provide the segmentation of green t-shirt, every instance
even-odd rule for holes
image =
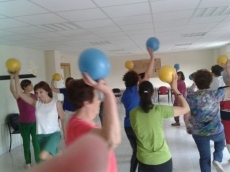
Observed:
[[[163,126],[162,126],[164,118],[169,118],[174,116],[174,111],[172,106],[156,105],[154,105],[153,109],[152,109],[147,113],[146,113],[139,107],[138,107],[134,109],[130,112],[130,117],[131,125],[136,135],[137,139],[137,159],[144,164],[149,165],[158,165],[166,162],[171,159],[171,154],[167,144],[164,138]]]

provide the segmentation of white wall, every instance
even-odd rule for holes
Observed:
[[[180,70],[185,74],[185,81],[187,86],[190,86],[193,82],[189,80],[188,76],[195,71],[203,68],[210,69],[213,64],[214,66],[214,52],[213,48],[208,50],[192,51],[181,52],[167,53],[163,53],[155,54],[156,59],[157,58],[161,58],[161,65],[172,65],[172,67],[175,63],[179,63],[181,68]],[[133,56],[113,57],[109,57],[112,67],[111,73],[110,74],[108,78],[106,79],[110,86],[113,87],[121,88],[125,88],[125,86],[122,81],[123,76],[127,70],[124,65],[127,60],[146,59],[150,57],[147,55],[140,55],[138,56]],[[152,78],[150,81],[153,83],[154,87],[158,87],[164,85],[168,86],[168,84],[162,82],[157,78]]]
[[[6,69],[5,64],[6,60],[12,57],[18,58],[21,62],[22,65],[21,74],[29,74],[28,70],[28,66],[29,60],[31,60],[36,64],[39,66],[37,78],[30,78],[30,79],[34,85],[35,84],[42,80],[46,81],[46,74],[45,76],[46,71],[44,57],[44,51],[35,50],[29,49],[10,46],[0,45],[0,75],[8,75]],[[15,112],[18,112],[18,108],[16,102],[16,101],[11,94],[9,88],[9,80],[0,80],[0,88],[1,92],[0,105],[0,154],[8,150],[9,148],[9,135],[8,130],[5,123],[5,118],[7,114]],[[12,148],[20,144],[21,144],[21,139],[20,135],[13,135],[13,137]]]
[[[79,70],[78,69],[77,61],[78,63],[78,57],[77,55],[61,54],[61,58],[60,62],[63,63],[70,63],[71,73],[71,77],[75,78],[73,79],[77,79],[81,78],[81,74]]]

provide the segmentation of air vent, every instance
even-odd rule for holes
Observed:
[[[41,25],[37,26],[47,30],[52,31],[59,31],[74,30],[79,28],[79,27],[73,23],[57,23],[57,24]]]
[[[203,17],[207,17],[216,16],[226,15],[230,14],[230,6],[224,6],[226,7],[222,7],[206,8],[201,8],[196,10],[193,16],[193,18]]]
[[[90,45],[105,45],[112,44],[108,41],[101,41],[97,42],[89,42]]]
[[[173,46],[188,46],[193,44],[191,43],[186,43],[182,44],[176,44]]]
[[[203,36],[207,33],[205,32],[200,32],[196,33],[190,33],[182,34],[181,37],[190,37]]]

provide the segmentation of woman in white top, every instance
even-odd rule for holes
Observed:
[[[221,66],[217,65],[213,66],[212,66],[211,70],[213,75],[213,79],[211,84],[209,90],[216,90],[220,87],[226,86],[225,85],[222,75],[221,77],[221,72],[224,70]]]
[[[40,148],[40,152],[39,156],[41,160],[45,161],[50,159],[57,154],[58,150],[58,146],[61,139],[61,135],[60,131],[61,131],[59,123],[58,118],[60,118],[64,136],[65,134],[65,121],[64,114],[61,102],[53,98],[52,91],[50,87],[46,82],[42,81],[35,85],[34,89],[36,96],[37,94],[38,100],[32,99],[31,97],[21,93],[21,91],[19,81],[19,71],[14,74],[15,78],[16,90],[19,96],[26,102],[34,106],[36,110],[37,130],[37,136]]]

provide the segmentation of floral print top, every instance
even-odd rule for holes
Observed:
[[[222,102],[225,98],[225,90],[223,89],[220,89],[216,90],[200,90],[194,93],[188,94],[187,97],[187,101],[190,107],[191,111],[190,125],[192,134],[196,135],[207,136],[218,134],[222,132],[223,130],[223,126],[221,122],[220,115],[220,111],[219,107],[221,100]]]

